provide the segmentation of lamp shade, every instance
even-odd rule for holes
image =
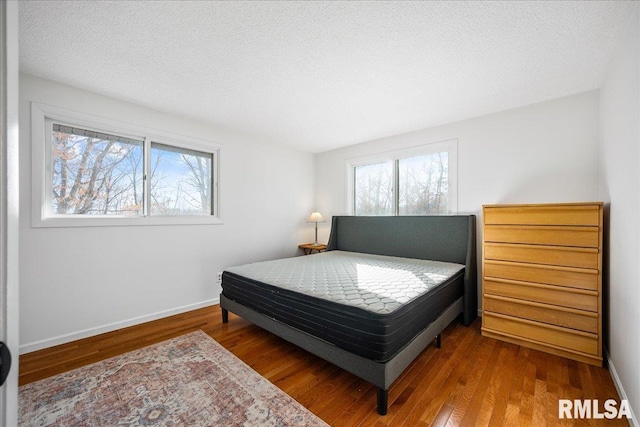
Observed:
[[[321,214],[318,212],[313,212],[308,219],[307,222],[323,222],[325,221]]]

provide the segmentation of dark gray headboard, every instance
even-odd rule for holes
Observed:
[[[442,216],[381,216],[377,217],[357,216],[334,216],[332,220],[332,228],[327,250],[340,250],[401,257],[442,261],[465,264],[464,324],[469,325],[477,315],[476,240],[476,215],[446,215]]]

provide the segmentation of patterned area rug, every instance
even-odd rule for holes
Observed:
[[[19,421],[21,426],[277,426],[328,426],[324,422],[249,367],[202,331],[198,331],[20,387],[19,396]]]

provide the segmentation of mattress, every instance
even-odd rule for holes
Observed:
[[[464,265],[453,263],[339,251],[332,251],[314,255],[254,263],[227,269],[223,275],[223,295],[272,318],[322,339],[348,351],[373,360],[383,362],[390,359],[436,318],[463,293]]]

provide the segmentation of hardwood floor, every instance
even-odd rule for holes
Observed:
[[[626,419],[614,420],[558,419],[558,399],[599,399],[601,411],[603,402],[608,399],[620,400],[608,370],[481,336],[479,318],[468,328],[456,321],[444,331],[441,349],[429,346],[389,389],[389,410],[386,416],[377,415],[375,387],[230,313],[229,324],[221,324],[219,306],[214,306],[29,354],[20,357],[20,383],[23,384],[176,336],[198,328],[202,329],[259,373],[297,400],[332,426],[429,426],[563,426],[630,425]]]
[[[20,355],[19,360],[19,385],[25,384],[117,355],[215,324],[221,324],[218,306],[201,309],[130,327],[38,351]]]

